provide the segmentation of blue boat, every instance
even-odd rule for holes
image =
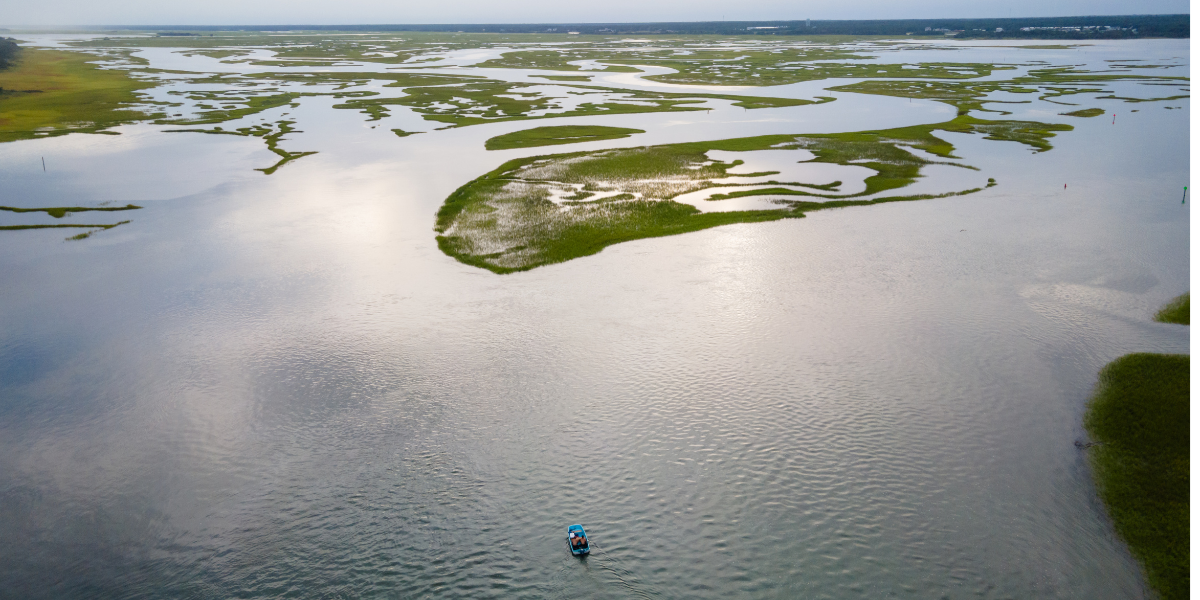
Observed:
[[[583,556],[590,553],[590,543],[582,525],[575,524],[568,527],[568,534],[567,538],[568,546],[573,555],[579,556]]]

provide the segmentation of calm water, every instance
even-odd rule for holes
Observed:
[[[81,242],[63,243],[63,231],[2,232],[0,248],[0,596],[19,598],[397,597],[1140,598],[1145,594],[1138,568],[1110,528],[1077,448],[1082,410],[1100,366],[1125,352],[1188,352],[1188,329],[1149,321],[1157,306],[1189,288],[1189,206],[1179,202],[1188,178],[1188,100],[1131,104],[1076,96],[1071,101],[1106,108],[1118,118],[1070,119],[1053,103],[1018,104],[1014,117],[1073,123],[1048,153],[962,134],[945,134],[996,188],[963,197],[814,213],[810,217],[620,244],[590,257],[504,277],[459,264],[437,250],[432,229],[434,211],[455,187],[526,151],[485,152],[483,139],[532,124],[503,123],[396,138],[389,130],[413,115],[373,124],[323,98],[304,99],[285,149],[321,151],[267,176],[250,170],[276,161],[257,139],[165,133],[149,125],[125,126],[120,137],[78,135],[0,145],[0,193],[6,204],[143,203],[131,223]],[[640,127],[648,134],[580,149],[773,133],[859,129],[945,120],[954,110],[941,104],[840,93],[837,103],[748,113],[718,102],[712,114],[666,114],[538,121]],[[1066,62],[1187,56],[1187,41],[1105,43],[1076,52]],[[565,550],[565,527],[578,521],[593,535],[593,555],[577,560]],[[50,221],[40,215],[6,215],[3,224]]]

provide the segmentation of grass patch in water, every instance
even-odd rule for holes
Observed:
[[[1166,599],[1188,599],[1190,583],[1190,501],[1189,497],[1190,449],[1190,356],[1138,353],[1123,356],[1104,367],[1100,374],[1098,386],[1084,419],[1084,424],[1095,445],[1091,450],[1091,462],[1099,493],[1119,534],[1144,566],[1150,586]]]
[[[44,212],[55,218],[61,218],[71,213],[93,211],[120,211],[141,209],[142,207],[131,204],[121,207],[81,207],[77,206],[65,207],[23,208],[4,206],[0,206],[0,210],[17,213]]]
[[[508,133],[488,139],[485,143],[486,150],[500,150],[586,142],[619,139],[646,132],[644,130],[614,127],[572,125],[574,126],[561,126],[541,127]]]
[[[314,73],[275,73],[248,75],[246,77],[260,80],[297,82],[307,85],[338,85],[333,89],[340,91],[375,81],[386,81],[385,87],[411,87],[459,84],[472,81],[484,81],[480,76],[440,75],[405,73],[339,72],[316,72]]]
[[[22,225],[0,226],[0,231],[36,230],[41,229],[76,228],[82,228],[93,229],[93,231],[85,232],[65,239],[71,241],[86,239],[96,232],[111,229],[132,221],[127,220],[112,224],[53,224],[31,225]]]
[[[213,124],[238,119],[270,109],[287,105],[295,106],[293,102],[306,94],[291,92],[258,96],[247,98],[239,98],[235,104],[227,104],[228,99],[222,97],[226,93],[218,92],[189,92],[188,97],[194,100],[207,99],[215,104],[219,103],[232,108],[216,108],[212,105],[202,104],[197,106],[207,109],[200,112],[193,118],[171,119],[160,119],[155,123],[166,124],[193,125]]]
[[[562,75],[534,75],[533,77],[541,78],[554,81],[583,82],[591,81],[592,76]]]
[[[1133,81],[1149,85],[1176,85],[1176,81],[1187,78],[1167,76],[1114,74],[1083,71],[1070,67],[1049,67],[1038,69],[1030,69],[1027,74],[1003,81],[930,81],[872,80],[828,88],[832,90],[899,97],[929,99],[956,106],[959,115],[967,115],[971,110],[1011,114],[1005,111],[986,108],[984,104],[1001,104],[1024,103],[1029,101],[989,100],[985,97],[994,92],[1005,92],[1019,94],[1038,94],[1037,99],[1070,106],[1070,103],[1057,101],[1052,98],[1085,93],[1103,93],[1108,90],[1096,86],[1115,81]],[[1137,99],[1112,96],[1101,96],[1097,98],[1121,99],[1132,102],[1169,100],[1188,96],[1176,96],[1163,98]]]
[[[1190,98],[1190,95],[1178,95],[1165,97],[1149,98],[1135,98],[1112,95],[1106,96],[1097,96],[1097,99],[1113,99],[1122,100],[1129,103],[1150,102],[1165,101]]]
[[[1074,45],[1046,44],[1039,45],[1034,45],[1012,46],[995,46],[999,48],[1010,48],[1034,50],[1067,49],[1074,49],[1080,46]]]
[[[1186,325],[1190,325],[1190,291],[1174,299],[1166,305],[1155,315],[1154,320],[1160,322]]]
[[[267,143],[268,149],[281,157],[280,161],[268,168],[255,169],[268,175],[272,174],[277,170],[289,162],[306,156],[316,154],[316,151],[298,152],[290,152],[279,148],[278,144],[282,137],[288,133],[295,131],[291,126],[295,121],[279,121],[279,131],[267,135],[263,138]]]
[[[403,97],[385,97],[353,98],[333,108],[355,109],[370,113],[377,118],[387,114],[387,105],[406,106],[423,115],[424,119],[456,127],[509,120],[672,111],[693,111],[702,109],[693,105],[702,101],[697,99],[674,99],[674,95],[622,90],[604,90],[608,92],[624,94],[626,99],[640,103],[636,104],[599,98],[597,102],[581,102],[574,108],[554,112],[562,107],[552,98],[527,89],[541,84],[530,84],[489,81],[482,81],[461,85],[405,88]],[[565,92],[580,95],[597,93],[590,91],[575,91],[581,88],[567,87]]]
[[[676,72],[646,76],[647,80],[681,84],[756,86],[773,86],[829,78],[889,77],[955,79],[988,76],[993,70],[1014,68],[1006,65],[998,66],[986,63],[946,63],[892,64],[836,62],[831,61],[876,58],[861,48],[787,44],[776,48],[688,49],[680,54],[679,48],[651,47],[601,48],[562,48],[554,50],[531,50],[507,52],[500,58],[480,63],[475,67],[581,71],[581,66],[569,63],[586,60],[600,63],[603,71],[637,72],[642,65],[666,67]]]
[[[140,99],[134,94],[138,90],[154,87],[154,83],[131,78],[126,71],[100,68],[97,56],[76,52],[21,47],[14,66],[0,72],[0,142],[62,135],[73,132],[96,133],[114,126],[148,118],[146,114],[129,108]]]
[[[1097,108],[1091,108],[1087,109],[1083,109],[1065,113],[1060,113],[1060,115],[1065,116],[1083,117],[1087,118],[1100,116],[1106,113],[1105,109]]]
[[[282,158],[271,167],[255,169],[269,175],[293,160],[318,153],[316,151],[294,152],[287,151],[279,147],[279,143],[284,135],[297,131],[292,126],[296,121],[282,120],[276,123],[278,129],[262,124],[230,130],[226,130],[220,127],[216,127],[212,129],[189,129],[165,130],[165,132],[186,132],[212,134],[261,137],[266,143],[268,149]]]
[[[1036,87],[1017,86],[1007,82],[958,82],[938,81],[934,82],[916,81],[885,81],[869,80],[853,84],[831,87],[830,90],[890,96],[933,100],[956,106],[959,115],[965,115],[972,110],[995,112],[1004,112],[985,108],[984,103],[1002,102],[985,100],[985,96],[995,91],[1005,91],[1013,93],[1037,93]],[[1018,101],[1007,101],[1003,103],[1014,103]]]
[[[944,197],[973,193],[981,188],[935,194],[866,197],[912,184],[925,164],[957,164],[928,160],[903,149],[907,146],[921,149],[940,157],[953,158],[953,146],[934,135],[937,130],[984,134],[987,139],[1017,141],[1043,152],[1051,147],[1045,139],[1072,127],[1029,122],[986,121],[964,116],[945,123],[867,132],[814,135],[781,135],[530,157],[511,161],[454,191],[439,210],[435,227],[439,248],[459,261],[500,273],[519,271],[593,254],[612,244],[635,239],[678,234],[726,224],[796,218],[815,210]],[[873,170],[862,193],[843,195],[829,194],[835,184],[783,184],[767,192],[745,191],[747,195],[763,193],[821,197],[829,201],[781,200],[781,209],[702,213],[693,206],[672,201],[679,195],[720,186],[740,185],[723,180],[734,177],[762,177],[776,172],[730,175],[728,170],[742,163],[721,163],[707,158],[708,150],[745,151],[804,148],[816,155],[812,162],[860,166]],[[789,190],[788,185],[809,188]]]
[[[372,121],[386,116],[390,105],[406,106],[423,115],[424,119],[457,127],[501,121],[580,116],[708,110],[698,105],[709,99],[731,100],[735,106],[751,109],[796,106],[834,101],[832,97],[820,97],[816,100],[696,93],[670,93],[576,85],[560,87],[565,95],[582,96],[581,101],[569,108],[557,98],[544,95],[533,88],[548,85],[491,81],[474,81],[466,84],[407,88],[403,97],[355,97],[333,107],[344,109],[356,109],[372,115]],[[596,97],[594,102],[587,101],[590,95]]]
[[[785,53],[774,52],[735,51],[714,53],[720,60],[698,52],[699,56],[645,60],[641,59],[617,59],[606,62],[638,65],[642,64],[675,68],[675,73],[645,76],[646,80],[684,84],[704,84],[754,86],[770,86],[833,78],[882,78],[969,79],[989,76],[994,70],[1009,70],[1016,67],[983,63],[935,63],[901,64],[807,62],[814,59],[789,59]]]
[[[575,54],[556,50],[530,50],[503,53],[500,58],[491,59],[473,66],[477,68],[500,68],[533,69],[564,71],[576,71],[581,70],[580,66],[569,63],[580,59]],[[598,71],[613,72],[640,72],[640,70],[629,66],[613,65],[607,65]]]

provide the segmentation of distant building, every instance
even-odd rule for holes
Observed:
[[[1059,31],[1081,33],[1104,31],[1125,31],[1129,28],[1120,27],[1091,25],[1093,26],[1047,26],[1025,27],[1019,29],[1024,32],[1041,31]],[[1133,28],[1131,32],[1136,33],[1136,28]]]
[[[928,26],[923,29],[927,32],[933,31],[932,30],[932,28]]]
[[[995,30],[996,33],[1002,33],[1004,30],[1004,28],[1002,27],[997,27]]]

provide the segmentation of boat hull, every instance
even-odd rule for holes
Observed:
[[[567,544],[571,553],[576,556],[584,556],[590,553],[590,542],[582,525],[576,524],[568,527]],[[585,544],[581,547],[576,547],[572,542],[572,534],[578,537],[582,537]]]

